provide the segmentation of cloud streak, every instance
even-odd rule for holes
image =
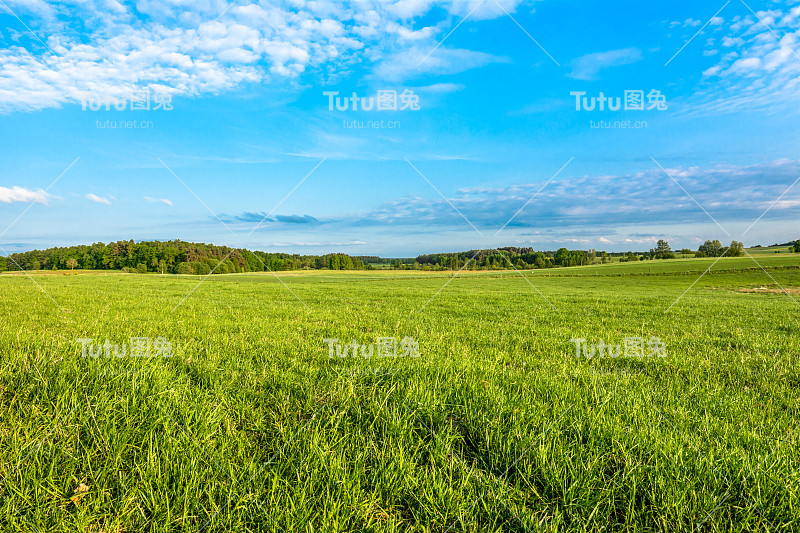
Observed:
[[[627,48],[588,54],[575,59],[570,63],[571,71],[568,76],[574,79],[588,81],[597,79],[600,72],[605,69],[633,64],[641,60],[643,56],[641,51],[637,48]]]
[[[608,237],[622,227],[704,224],[711,222],[690,197],[659,168],[651,165],[638,172],[621,175],[560,176],[539,193],[508,225],[505,232],[520,235],[547,236],[552,230],[578,232],[582,236]],[[498,230],[542,187],[543,182],[531,182],[505,186],[460,188],[452,193],[444,191],[449,203],[432,191],[398,198],[363,212],[328,217],[326,213],[311,215],[279,215],[270,217],[266,222],[299,228],[308,226],[318,232],[323,225],[329,231],[340,231],[344,228],[382,228],[406,233],[438,231],[473,231],[453,206],[481,231]],[[721,223],[734,222],[751,223],[772,204],[768,219],[793,220],[800,216],[800,189],[791,189],[779,202],[773,203],[800,174],[800,160],[783,160],[747,166],[723,165],[708,168],[694,167],[665,168],[667,172]],[[263,219],[264,213],[247,212],[234,216],[222,216],[227,223],[255,224]],[[634,242],[650,242],[654,236],[647,234]]]
[[[231,215],[221,214],[220,217],[226,222],[236,222],[257,224],[263,221],[265,224],[270,223],[293,224],[305,225],[308,224],[318,224],[322,222],[318,219],[309,215],[279,215],[267,216],[267,213],[261,212],[245,212],[238,215]]]
[[[110,199],[98,196],[92,193],[88,193],[85,197],[86,198],[93,202],[106,205],[111,205],[111,201]]]
[[[160,199],[147,196],[143,196],[145,200],[151,203],[161,203],[165,204],[169,206],[173,206],[173,202],[171,200],[167,199]]]
[[[705,223],[707,219],[692,200],[658,168],[649,168],[630,174],[561,177],[550,184],[509,224],[509,228],[583,227],[608,228],[626,225]],[[746,166],[722,165],[711,168],[679,167],[666,169],[686,190],[718,220],[751,222],[768,208],[800,174],[800,160],[778,160],[768,163]],[[492,188],[477,187],[460,189],[448,199],[479,229],[496,229],[503,225],[541,187],[541,183],[526,183]],[[465,223],[459,214],[443,200],[432,195],[401,198],[383,205],[368,214],[359,223],[398,225],[428,225],[462,227]],[[770,217],[792,220],[800,210],[800,190],[793,190],[771,208]]]

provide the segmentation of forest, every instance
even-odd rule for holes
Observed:
[[[304,255],[280,253],[270,253],[210,244],[185,242],[177,240],[136,242],[129,240],[68,247],[53,248],[10,254],[0,265],[0,270],[70,270],[75,269],[98,270],[119,270],[143,273],[150,272],[180,274],[214,274],[311,269],[351,270],[366,268],[360,259],[339,253],[320,255]]]
[[[400,270],[479,270],[538,269],[579,266],[616,261],[623,262],[682,257],[734,257],[744,255],[744,245],[734,240],[729,247],[724,246],[717,240],[706,240],[696,252],[684,248],[674,253],[666,241],[659,240],[656,247],[647,252],[610,252],[561,248],[555,251],[537,251],[530,247],[513,247],[420,255],[415,258],[382,258],[378,256],[352,256],[342,253],[331,253],[323,255],[306,255],[266,252],[176,240],[136,242],[129,240],[31,251],[11,254],[0,258],[0,270],[121,270],[126,272],[199,275],[250,272],[326,269],[331,270],[371,270],[377,268],[386,268]],[[800,252],[800,240],[792,243],[796,252]]]

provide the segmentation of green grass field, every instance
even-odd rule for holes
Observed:
[[[800,531],[800,374],[797,367],[800,350],[800,255],[758,253],[768,275],[747,258],[724,259],[693,285],[714,260],[685,259],[523,272],[429,272],[409,271],[309,272],[211,276],[198,287],[199,277],[56,272],[0,274],[0,531],[95,532],[259,531],[482,532],[511,531]],[[573,337],[619,345],[628,337],[660,338],[665,357],[576,358]],[[325,338],[371,345],[380,337],[412,338],[419,343],[420,357],[329,357]],[[173,357],[82,357],[80,338],[126,344],[132,336],[171,341]]]

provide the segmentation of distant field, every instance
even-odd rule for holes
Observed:
[[[793,254],[757,253],[751,252],[752,258],[747,256],[730,258],[726,257],[719,258],[652,260],[623,263],[616,262],[612,263],[541,270],[535,270],[533,274],[541,276],[565,275],[570,277],[580,275],[598,275],[657,274],[672,274],[689,273],[697,276],[713,265],[713,271],[720,271],[753,269],[761,271],[761,267],[768,268],[800,268],[800,254]]]
[[[768,246],[770,247],[749,248],[748,252],[752,254],[757,253],[793,253],[793,246]]]
[[[94,532],[263,531],[443,532],[448,531],[800,531],[800,371],[800,255],[760,253],[754,255],[769,275],[748,258],[723,258],[695,284],[714,259],[686,259],[511,272],[327,271],[211,276],[198,286],[201,277],[82,272],[0,273],[0,531]],[[420,357],[329,358],[325,338],[374,345],[380,336],[418,341]],[[80,338],[123,345],[135,336],[171,341],[173,357],[81,357]],[[664,357],[576,358],[574,338],[617,345],[632,337],[663,341]]]

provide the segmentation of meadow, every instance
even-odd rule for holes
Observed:
[[[769,275],[747,258],[722,259],[698,281],[713,259],[683,259],[519,272],[321,271],[211,276],[203,282],[197,276],[76,272],[4,273],[0,283],[0,530],[61,532],[336,531],[368,532],[800,531],[799,352],[800,255],[763,252],[756,256]],[[170,357],[83,357],[81,339],[123,345],[133,337],[168,340]],[[328,339],[372,345],[391,337],[417,342],[419,357],[329,357]],[[663,353],[633,357],[576,357],[575,339],[621,346],[627,337],[663,342]]]

